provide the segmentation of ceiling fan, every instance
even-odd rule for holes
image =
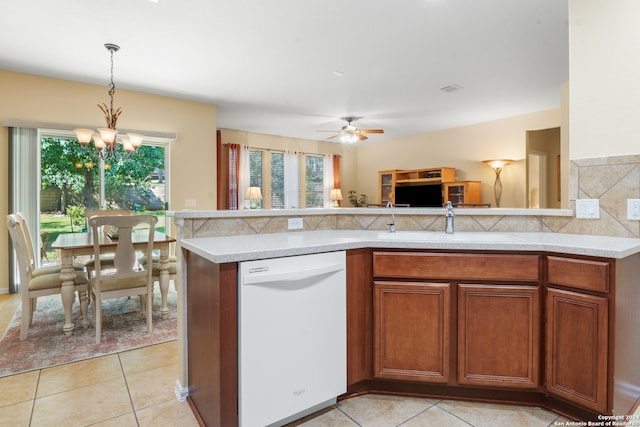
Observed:
[[[369,138],[363,134],[373,134],[375,133],[380,134],[385,132],[381,129],[360,129],[351,123],[354,122],[362,118],[362,117],[349,116],[345,117],[342,117],[341,120],[345,120],[348,124],[343,126],[340,131],[318,131],[321,132],[337,132],[336,134],[325,139],[331,139],[339,137],[341,142],[350,143],[354,143],[359,141],[363,141]]]

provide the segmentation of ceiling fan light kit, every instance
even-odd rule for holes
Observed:
[[[336,134],[326,138],[327,140],[339,137],[340,142],[347,143],[355,143],[359,141],[363,141],[369,138],[363,134],[368,133],[370,134],[375,133],[381,134],[385,131],[381,129],[360,129],[351,123],[362,118],[363,117],[347,116],[340,119],[347,121],[347,125],[342,126],[341,131],[318,131],[321,132],[337,132]]]

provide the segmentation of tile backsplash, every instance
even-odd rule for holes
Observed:
[[[640,221],[627,220],[627,199],[640,199],[640,154],[638,155],[574,160],[570,162],[569,208],[575,212],[575,199],[599,199],[600,210],[598,219],[578,219],[573,216],[546,216],[538,213],[534,209],[524,215],[510,215],[499,212],[474,216],[472,209],[462,215],[457,215],[455,221],[456,231],[529,232],[550,232],[640,238]],[[283,211],[277,212],[272,211],[262,216],[237,214],[197,218],[186,218],[181,231],[184,238],[193,237],[226,236],[283,232],[288,231],[288,218],[301,216],[300,213]],[[334,210],[305,210],[302,231],[323,230],[388,230],[390,219],[389,212],[384,209],[362,209]],[[395,229],[409,231],[444,231],[444,216],[440,213],[420,213],[395,215]]]
[[[640,237],[640,221],[634,220],[627,220],[627,199],[640,199],[640,154],[636,155],[572,160],[570,163],[569,208],[575,210],[575,199],[599,199],[600,207],[600,219],[573,219],[557,230],[557,232],[625,237]]]

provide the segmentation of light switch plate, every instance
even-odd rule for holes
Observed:
[[[288,228],[289,230],[298,229],[302,229],[303,227],[303,218],[289,218],[288,221]]]
[[[630,220],[640,220],[640,199],[627,199],[627,219]]]
[[[576,199],[576,218],[587,219],[599,219],[599,199]]]

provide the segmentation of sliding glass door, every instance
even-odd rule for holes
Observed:
[[[147,141],[127,160],[124,151],[120,152],[120,158],[101,159],[92,144],[85,148],[78,143],[74,136],[60,132],[42,131],[40,141],[40,186],[39,231],[43,248],[42,257],[50,261],[56,259],[56,253],[50,249],[50,245],[60,233],[77,232],[86,229],[85,212],[90,210],[105,209],[123,209],[138,212],[151,213],[159,218],[157,226],[160,232],[165,230],[168,188],[168,181],[166,164],[168,157],[168,142],[158,141]]]

